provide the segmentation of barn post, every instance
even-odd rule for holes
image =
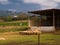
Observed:
[[[55,11],[53,9],[53,23],[54,29],[55,27]],[[55,33],[55,29],[54,30]]]
[[[31,26],[30,21],[30,17],[28,15],[28,25],[29,29]]]

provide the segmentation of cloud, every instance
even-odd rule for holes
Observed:
[[[41,8],[39,9],[43,9],[52,8],[56,8],[58,6],[58,2],[60,2],[60,0],[23,0],[24,3],[32,3],[40,5]]]
[[[60,4],[60,0],[54,0],[55,2],[59,2]]]
[[[3,5],[11,3],[7,0],[0,0],[0,4],[4,4]]]
[[[8,11],[11,11],[16,12],[16,10],[14,9],[8,9]]]

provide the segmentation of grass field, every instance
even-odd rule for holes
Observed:
[[[1,29],[0,27],[0,33],[9,32],[18,32],[16,31],[20,32],[18,31],[24,31],[28,29],[28,27],[24,27],[16,26],[18,27],[7,28],[3,28]]]
[[[0,33],[0,38],[5,38],[5,40],[0,40],[0,45],[37,45],[38,39],[37,35],[20,35],[18,32],[16,33],[17,32],[13,33],[9,32],[11,33]],[[60,35],[48,34],[41,34],[40,37],[40,44],[43,45],[60,45]]]
[[[40,43],[46,44],[49,45],[49,44],[52,45],[60,45],[60,35],[48,34],[42,34],[40,37]]]
[[[13,32],[26,30],[28,29],[28,21],[26,20],[22,21],[18,21],[6,22],[0,22],[0,33],[7,32]]]
[[[28,44],[32,45],[30,44],[34,45],[32,44],[37,44],[37,35],[21,35],[17,33],[18,34],[13,34],[9,33],[11,34],[7,33],[3,33],[5,34],[1,33],[0,36],[0,38],[5,38],[5,40],[0,40],[0,45],[30,45]]]
[[[36,35],[23,35],[19,34],[19,31],[22,31],[27,29],[28,27],[28,22],[26,21],[21,21],[23,22],[19,21],[13,21],[11,22],[4,22],[0,23],[0,45],[37,45],[38,41],[38,36]],[[60,45],[60,32],[59,31],[56,33],[45,33],[40,35],[40,44],[43,45]],[[1,40],[1,38],[2,38],[2,39]]]
[[[28,26],[28,22],[26,21],[14,21],[10,22],[0,22],[0,26]]]

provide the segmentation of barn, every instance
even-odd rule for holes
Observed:
[[[29,13],[36,14],[40,15],[41,19],[41,21],[42,22],[38,23],[42,25],[39,25],[40,30],[43,31],[47,31],[48,32],[53,31],[60,30],[60,9],[45,9],[47,10],[43,10],[31,11],[27,12]]]

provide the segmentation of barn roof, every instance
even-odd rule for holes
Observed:
[[[47,14],[52,15],[54,11],[55,16],[56,15],[60,15],[60,9],[45,9],[47,10],[43,10],[31,11],[27,12],[30,13],[37,14],[44,15],[46,14],[49,15]]]

